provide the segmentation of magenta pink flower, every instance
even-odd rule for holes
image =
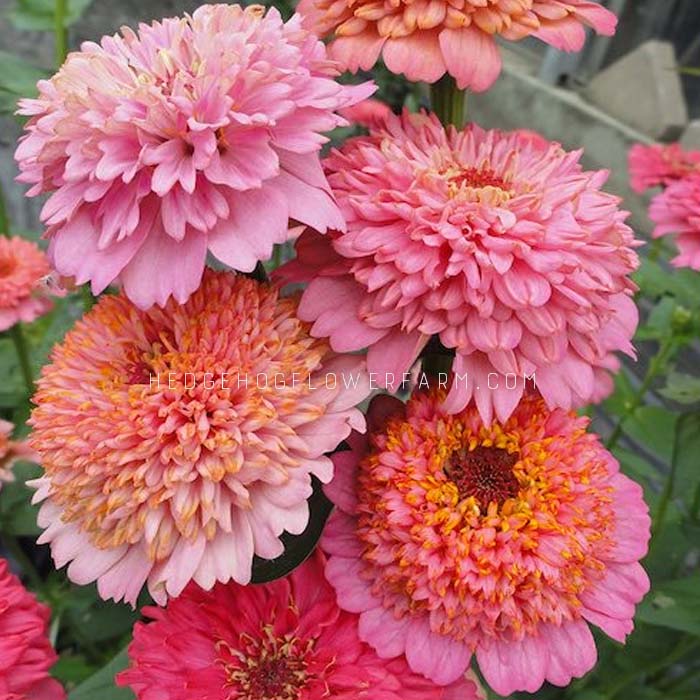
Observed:
[[[304,16],[305,24],[319,35],[331,37],[330,54],[350,71],[370,70],[381,55],[387,67],[394,73],[403,73],[409,80],[433,83],[447,73],[455,78],[459,87],[480,91],[488,89],[500,74],[501,60],[496,37],[515,42],[531,35],[559,49],[576,52],[583,47],[586,36],[584,24],[605,35],[613,35],[617,24],[616,16],[596,2],[579,0],[301,0],[297,10]]]
[[[333,475],[329,453],[353,430],[364,430],[364,416],[354,407],[370,393],[362,356],[336,356],[325,341],[310,338],[307,325],[296,317],[297,301],[279,296],[275,288],[232,273],[207,271],[200,287],[182,307],[172,300],[162,309],[139,310],[124,296],[104,296],[53,351],[51,363],[43,368],[31,421],[31,446],[38,452],[45,474],[34,483],[41,506],[38,523],[45,531],[38,542],[50,543],[56,567],[68,565],[68,576],[79,585],[97,580],[100,596],[134,603],[145,582],[157,602],[179,595],[191,580],[209,590],[217,581],[249,583],[254,555],[273,560],[284,552],[281,533],[301,534],[308,525],[312,475],[327,483]]]
[[[0,332],[7,330],[19,322],[30,323],[46,313],[52,308],[51,291],[44,282],[44,278],[49,275],[50,269],[46,256],[35,243],[18,237],[7,238],[0,233]]]
[[[208,593],[191,584],[179,598],[170,602],[166,608],[146,608],[144,612],[154,621],[149,624],[137,624],[129,651],[131,668],[117,676],[118,685],[130,685],[139,700],[477,700],[484,696],[472,678],[461,677],[448,687],[441,687],[412,672],[403,659],[385,660],[359,639],[357,627],[357,617],[338,609],[333,590],[323,578],[323,557],[316,555],[286,579],[261,586],[218,585]]]
[[[649,146],[641,144],[635,144],[629,151],[629,167],[632,189],[639,193],[658,186],[667,186],[694,172],[700,172],[700,151],[686,151],[677,143],[667,145],[663,144],[656,144]]]
[[[370,136],[352,139],[325,160],[325,168],[349,229],[323,236],[308,230],[297,240],[297,259],[281,270],[286,281],[310,281],[300,304],[300,317],[313,322],[312,335],[329,337],[335,351],[355,351],[368,346],[368,368],[384,386],[408,371],[431,336],[438,335],[444,346],[456,349],[452,389],[447,400],[450,411],[460,411],[473,397],[486,424],[495,415],[504,422],[516,406],[528,382],[534,383],[550,407],[575,407],[596,399],[610,387],[606,372],[619,366],[614,351],[635,354],[630,342],[639,319],[632,297],[636,287],[628,276],[638,267],[637,244],[617,198],[600,190],[608,173],[584,171],[579,164],[580,152],[567,153],[557,144],[544,145],[530,138],[470,126],[463,131],[445,130],[434,116],[407,114],[387,119],[385,128],[371,131]]]
[[[50,610],[25,589],[17,578],[10,571],[7,561],[0,559],[0,697],[4,700],[63,700],[65,693],[60,684],[49,676],[49,670],[58,659],[48,639],[48,627],[50,619]]]
[[[650,205],[649,216],[656,225],[652,235],[656,238],[673,234],[680,254],[671,261],[674,266],[700,270],[700,172],[695,172],[670,184],[663,193],[656,196]]]
[[[337,592],[340,608],[360,615],[359,636],[387,658],[405,655],[412,670],[445,685],[461,677],[474,654],[487,684],[504,697],[515,691],[536,692],[546,680],[561,687],[592,669],[596,660],[596,647],[589,623],[621,643],[632,630],[635,607],[649,589],[649,580],[638,561],[646,555],[651,521],[639,486],[619,472],[619,465],[595,435],[584,432],[589,420],[559,409],[549,412],[539,397],[525,397],[506,423],[484,424],[474,406],[454,416],[445,412],[440,392],[415,392],[407,405],[386,396],[375,399],[369,409],[369,438],[355,434],[348,440],[352,450],[335,454],[336,475],[326,492],[338,507],[328,524],[321,544],[330,557],[325,574]]]
[[[323,44],[302,28],[299,16],[284,23],[274,7],[264,16],[262,6],[203,5],[189,17],[168,19],[102,39],[101,44],[85,43],[80,52],[72,53],[54,78],[39,83],[39,98],[22,100],[20,113],[30,118],[16,155],[21,171],[20,180],[32,184],[29,195],[52,192],[41,213],[50,241],[49,256],[60,274],[75,277],[79,285],[89,280],[96,294],[119,277],[128,297],[141,308],[165,303],[172,294],[182,304],[199,285],[208,251],[236,270],[249,271],[270,255],[273,245],[287,240],[289,217],[321,229],[344,228],[316,155],[326,138],[319,134],[346,122],[333,111],[367,97],[374,89],[371,83],[353,87],[336,83],[337,66],[327,59]]]

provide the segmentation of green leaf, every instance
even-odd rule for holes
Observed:
[[[689,413],[681,416],[677,423],[675,432],[672,468],[675,474],[673,491],[672,496],[683,500],[689,509],[694,507],[700,487],[698,476],[700,472],[700,413]]]
[[[8,534],[18,536],[36,537],[41,531],[37,524],[37,519],[38,506],[32,505],[31,500],[33,492],[25,483],[27,480],[35,478],[41,474],[41,468],[31,462],[18,462],[13,469],[15,481],[4,484],[0,492],[0,522],[2,531]]]
[[[16,29],[31,31],[54,31],[54,24],[55,0],[15,0],[15,7],[8,14],[9,19]],[[78,21],[93,0],[67,0],[67,9],[63,27],[68,27]]]
[[[129,688],[119,688],[115,685],[114,676],[128,666],[128,658],[126,648],[104,667],[81,684],[68,695],[68,700],[133,700],[134,696]]]
[[[665,397],[680,404],[693,404],[700,401],[700,377],[693,376],[677,372],[673,372],[668,376],[666,386],[659,392]]]
[[[266,583],[283,577],[290,573],[305,561],[313,552],[320,538],[325,524],[332,510],[332,505],[325,495],[320,482],[314,476],[313,481],[314,492],[309,499],[309,523],[305,531],[300,535],[291,535],[285,532],[281,538],[285,546],[285,551],[279,558],[272,560],[264,560],[256,557],[253,563],[252,583]]]
[[[700,573],[688,577],[656,586],[652,593],[644,600],[637,610],[637,618],[646,623],[700,636]]]
[[[0,113],[13,114],[17,108],[17,100],[23,97],[34,97],[37,93],[36,82],[49,76],[48,72],[29,63],[5,51],[0,50]]]
[[[666,409],[658,406],[643,406],[637,409],[625,425],[625,432],[635,440],[646,447],[650,452],[662,458],[664,462],[670,465],[673,445],[670,438],[675,432],[678,415],[670,412]]]

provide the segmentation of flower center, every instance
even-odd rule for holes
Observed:
[[[450,198],[458,198],[485,203],[498,207],[508,201],[511,197],[510,187],[507,181],[490,168],[467,167],[463,168],[452,167],[442,173],[447,181],[448,191]]]
[[[482,509],[486,509],[491,502],[501,504],[510,498],[515,498],[518,494],[520,486],[513,469],[519,459],[519,453],[492,446],[478,446],[471,450],[463,448],[454,452],[445,467],[445,473],[456,486],[462,500],[471,497],[475,498]]]
[[[275,637],[270,627],[264,627],[262,639],[255,639],[241,635],[241,650],[228,650],[229,659],[224,659],[229,685],[233,687],[229,700],[299,700],[303,689],[312,681],[312,674],[307,673],[307,657],[313,649],[314,641],[305,642],[289,635],[282,638]]]
[[[0,278],[8,277],[16,270],[17,266],[17,261],[15,257],[10,256],[6,257],[0,258]]]

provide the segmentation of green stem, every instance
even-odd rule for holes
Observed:
[[[624,413],[620,417],[616,425],[607,442],[607,447],[610,451],[616,445],[623,433],[625,423],[635,412],[643,402],[654,381],[663,370],[666,364],[676,347],[675,337],[669,336],[662,343],[657,353],[651,360],[645,376],[639,388],[627,405]]]
[[[273,256],[272,261],[273,265],[273,269],[277,269],[281,265],[282,261],[282,244],[275,244],[273,251]]]
[[[431,86],[430,90],[431,104],[433,111],[444,125],[451,124],[460,129],[464,126],[466,119],[466,92],[457,88],[455,81],[451,76],[446,75]]]
[[[92,295],[89,283],[80,287],[83,303],[84,311],[87,312],[93,307],[96,302],[96,298]]]
[[[29,358],[29,353],[28,348],[21,325],[17,322],[9,331],[15,346],[16,351],[24,381],[30,397],[34,392],[34,386],[33,375]]]
[[[59,68],[62,65],[67,55],[67,30],[65,26],[65,20],[67,12],[67,0],[55,0],[54,11],[54,27],[56,63]]]
[[[5,532],[0,535],[0,541],[11,557],[15,560],[22,570],[23,574],[27,577],[36,591],[42,592],[44,584],[42,579],[31,560],[24,551],[19,542],[14,536],[10,535]]]
[[[0,184],[0,234],[5,236],[10,237],[10,226],[9,217],[7,212],[7,208],[3,191],[1,182]]]

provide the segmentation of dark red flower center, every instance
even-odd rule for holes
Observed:
[[[491,169],[486,167],[482,169],[473,167],[469,167],[461,170],[458,174],[454,175],[449,179],[450,183],[459,187],[464,185],[468,187],[477,188],[493,187],[507,191],[509,188],[508,183]]]
[[[263,637],[258,639],[242,636],[239,650],[226,649],[224,664],[226,668],[228,680],[227,685],[232,688],[231,700],[299,700],[303,690],[313,679],[308,670],[308,655],[313,651],[313,641],[306,643],[295,637],[276,638],[270,628],[266,627],[263,631]]]
[[[490,446],[478,446],[472,450],[464,448],[453,453],[445,468],[445,473],[458,489],[461,499],[474,497],[482,509],[486,509],[491,502],[501,504],[508,499],[516,497],[519,490],[519,483],[513,469],[519,458],[519,453],[515,452],[511,453],[504,449]]]
[[[17,267],[17,259],[11,256],[0,258],[0,278],[7,277],[14,273]]]

